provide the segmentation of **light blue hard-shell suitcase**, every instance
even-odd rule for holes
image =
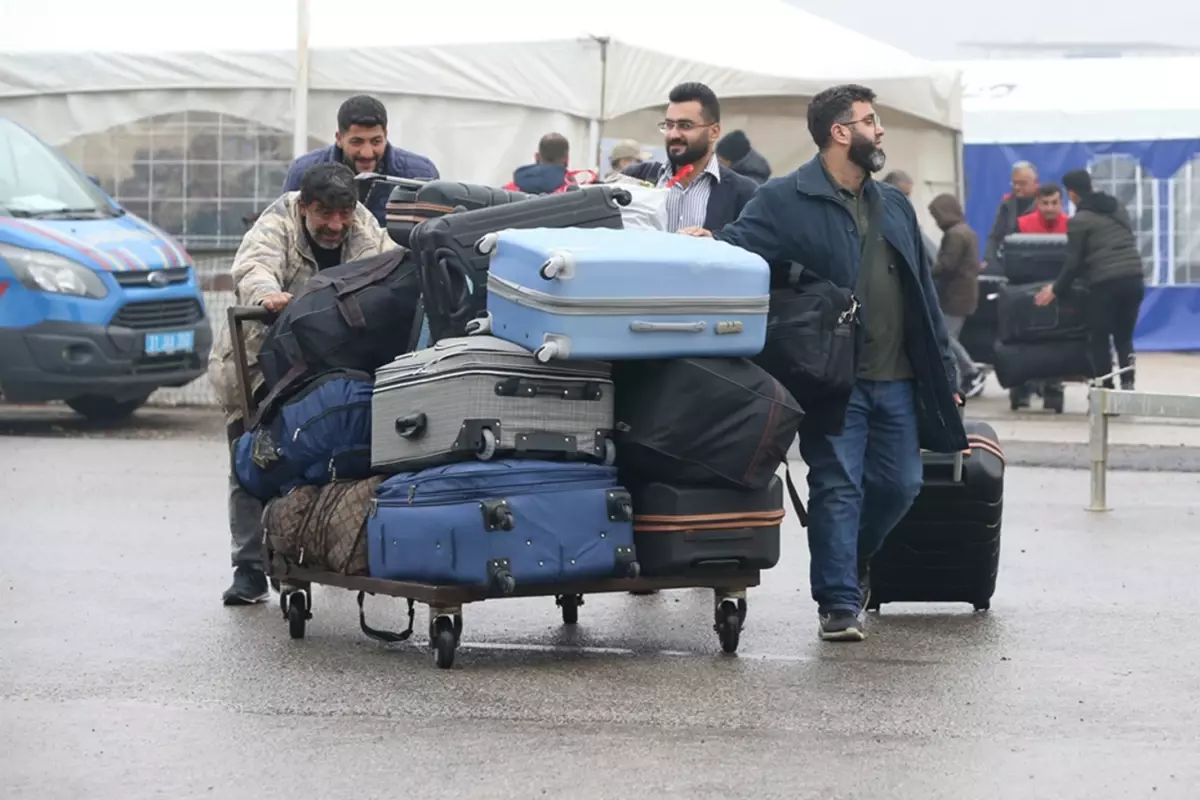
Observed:
[[[769,301],[769,266],[760,256],[721,241],[656,231],[564,228],[507,230],[483,237],[478,249],[489,254],[487,316],[468,324],[468,332],[490,334],[530,349],[544,362],[556,359],[634,360],[698,356],[754,356],[764,347]]]

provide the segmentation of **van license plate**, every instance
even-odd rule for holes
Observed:
[[[152,356],[194,352],[194,331],[182,331],[180,332],[154,333],[146,335],[144,348],[145,354]]]

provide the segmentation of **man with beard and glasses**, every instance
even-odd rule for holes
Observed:
[[[307,169],[315,164],[332,162],[346,164],[355,174],[376,173],[402,178],[433,180],[439,178],[439,172],[430,159],[390,144],[387,137],[388,119],[387,111],[379,100],[366,94],[348,98],[339,108],[334,145],[313,151],[294,160],[288,170],[283,187],[284,193],[298,190]],[[383,182],[361,183],[358,187],[358,198],[371,212],[382,226],[386,226],[386,207],[392,186]]]
[[[756,182],[721,164],[714,154],[714,146],[720,138],[720,104],[714,92],[704,84],[692,82],[677,85],[671,90],[665,117],[658,127],[664,134],[668,163],[645,161],[626,168],[625,174],[670,189],[667,198],[667,230],[674,232],[689,227],[704,227],[714,231],[735,220],[759,187]]]
[[[358,198],[358,190],[351,170],[340,162],[315,165],[305,172],[298,191],[286,193],[261,213],[243,239],[231,267],[236,305],[260,305],[273,312],[281,311],[316,272],[346,262],[372,257],[397,246]],[[228,502],[234,576],[232,584],[224,593],[223,601],[226,606],[252,605],[268,598],[261,530],[262,504],[242,489],[231,471]],[[231,448],[244,431],[230,329],[226,323],[220,330],[209,361],[209,375],[226,415],[227,437]],[[253,393],[260,398],[266,393],[257,357],[266,329],[262,324],[247,324],[245,330]]]
[[[803,274],[854,290],[861,304],[856,385],[841,397],[797,398],[807,411],[800,432],[800,452],[808,465],[810,574],[812,596],[818,605],[820,638],[830,641],[861,641],[866,637],[863,612],[869,593],[868,563],[920,491],[923,479],[921,448],[950,454],[968,447],[959,411],[956,368],[913,206],[899,189],[871,178],[885,165],[884,128],[874,107],[875,93],[862,85],[841,85],[820,92],[810,102],[806,120],[819,155],[788,175],[772,179],[763,185],[739,218],[714,236],[763,256],[772,266],[772,285],[787,286],[797,267]],[[688,235],[713,235],[704,229],[688,229]]]

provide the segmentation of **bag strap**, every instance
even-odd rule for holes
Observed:
[[[364,634],[373,639],[386,643],[395,643],[405,641],[411,637],[414,628],[415,610],[415,603],[413,599],[407,599],[408,612],[408,626],[406,630],[398,633],[373,628],[367,624],[365,618],[364,601],[366,592],[360,591],[357,595],[357,602],[359,609],[360,628]]]
[[[790,471],[790,465],[785,465],[785,482],[793,508],[802,527],[808,528],[809,517],[806,509],[799,495]]]
[[[260,402],[253,416],[253,420],[247,422],[248,429],[256,428],[273,408],[276,402],[290,390],[293,384],[307,373],[308,367],[303,363],[294,363],[288,371]]]

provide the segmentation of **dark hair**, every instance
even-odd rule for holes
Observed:
[[[1068,172],[1063,176],[1062,181],[1065,188],[1080,196],[1090,195],[1093,191],[1092,183],[1090,174],[1085,169],[1076,169]]]
[[[1063,193],[1062,187],[1055,183],[1047,183],[1039,185],[1037,192],[1038,196],[1043,197],[1057,196],[1062,197]]]
[[[850,121],[853,103],[858,102],[874,103],[876,95],[870,88],[856,84],[846,84],[832,87],[819,92],[810,100],[807,111],[807,123],[810,135],[820,151],[826,149],[831,139],[831,129],[834,124],[843,124]]]
[[[554,164],[565,164],[569,157],[569,141],[565,136],[559,133],[547,133],[539,141],[537,151],[543,163]]]
[[[709,124],[720,123],[720,104],[716,95],[707,85],[697,82],[685,82],[677,85],[671,89],[668,98],[670,103],[698,102],[701,106],[703,115]]]
[[[386,109],[378,99],[368,95],[358,95],[348,99],[340,106],[337,116],[338,127],[339,131],[345,133],[351,126],[356,125],[367,128],[379,126],[386,130],[388,122]]]
[[[306,170],[302,177],[300,185],[300,202],[305,205],[315,202],[330,210],[342,211],[354,208],[358,200],[358,194],[354,174],[346,165],[339,162],[326,162],[314,165]]]
[[[896,187],[905,184],[913,184],[914,182],[910,175],[901,170],[895,170],[890,172],[883,178],[883,182]]]

